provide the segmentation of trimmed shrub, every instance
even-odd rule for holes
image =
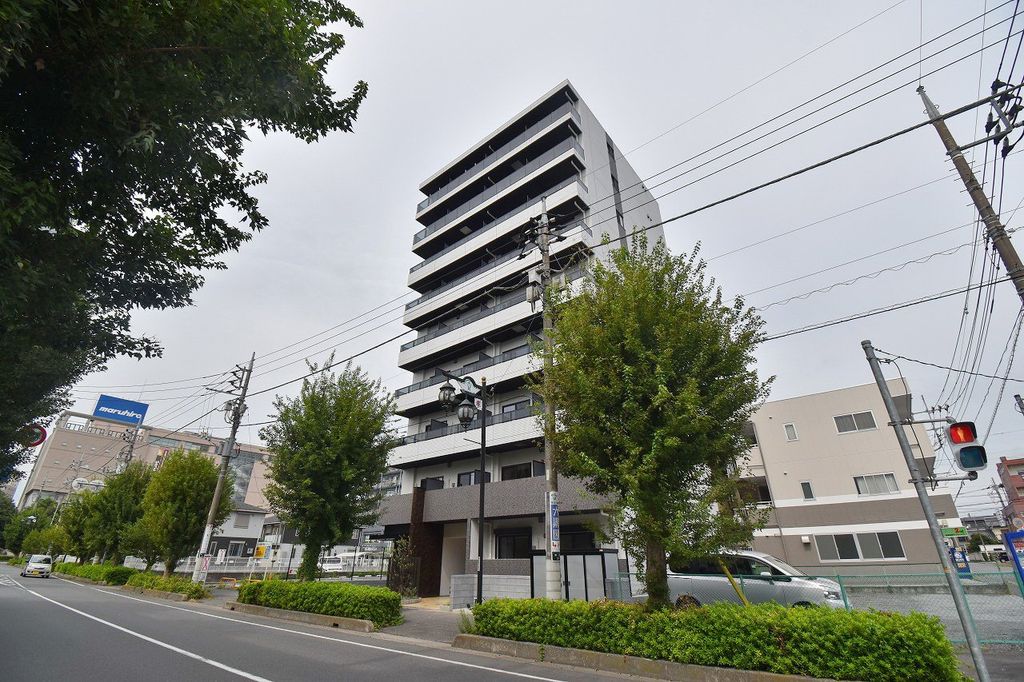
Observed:
[[[182,576],[172,576],[168,578],[153,573],[137,572],[128,579],[126,584],[129,586],[183,594],[189,599],[201,599],[211,596],[202,584],[192,582],[191,580]]]
[[[27,557],[23,556],[17,556],[6,559],[7,563],[11,566],[19,566],[27,564]]]
[[[918,613],[904,614],[870,611],[846,611],[824,607],[788,608],[773,604],[760,604],[749,607],[723,603],[688,609],[645,612],[642,605],[602,602],[491,599],[472,608],[477,635],[693,664],[844,680],[901,681],[961,681],[957,658],[938,618]]]
[[[344,583],[272,581],[246,582],[239,586],[238,601],[242,603],[335,616],[371,620],[378,628],[402,623],[400,595],[386,588]]]
[[[136,569],[125,566],[109,564],[77,564],[69,562],[55,564],[52,571],[84,578],[110,585],[124,585],[130,577],[137,573]]]

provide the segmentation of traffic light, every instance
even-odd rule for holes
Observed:
[[[946,431],[953,454],[953,459],[957,467],[966,472],[974,472],[984,469],[987,465],[987,456],[984,446],[979,442],[974,422],[956,422],[947,426]]]

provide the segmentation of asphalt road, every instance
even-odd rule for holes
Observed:
[[[439,644],[381,634],[363,635],[243,615],[203,604],[191,605],[137,597],[112,588],[86,586],[59,579],[21,578],[14,569],[0,565],[0,680],[11,681],[66,680],[108,682],[151,680],[215,681],[220,680],[326,680],[467,680],[611,680],[638,679],[549,664],[529,663],[513,658],[467,653]]]

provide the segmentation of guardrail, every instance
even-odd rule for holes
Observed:
[[[532,353],[531,347],[527,344],[492,357],[479,360],[452,371],[454,374],[463,375],[517,358]],[[396,397],[418,390],[439,384],[445,381],[446,377],[439,374],[399,389],[394,393]]]
[[[462,432],[471,431],[480,427],[479,417],[465,426],[460,424],[452,425],[442,428],[438,428],[412,435],[408,435],[403,438],[401,444],[404,445]],[[489,426],[534,416],[538,415],[539,405],[531,405],[531,406],[508,412],[489,415],[487,423]]]

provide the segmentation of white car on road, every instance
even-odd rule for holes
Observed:
[[[26,564],[20,573],[21,577],[36,576],[46,578],[50,577],[52,565],[52,558],[48,555],[40,555],[36,554],[30,556]]]

